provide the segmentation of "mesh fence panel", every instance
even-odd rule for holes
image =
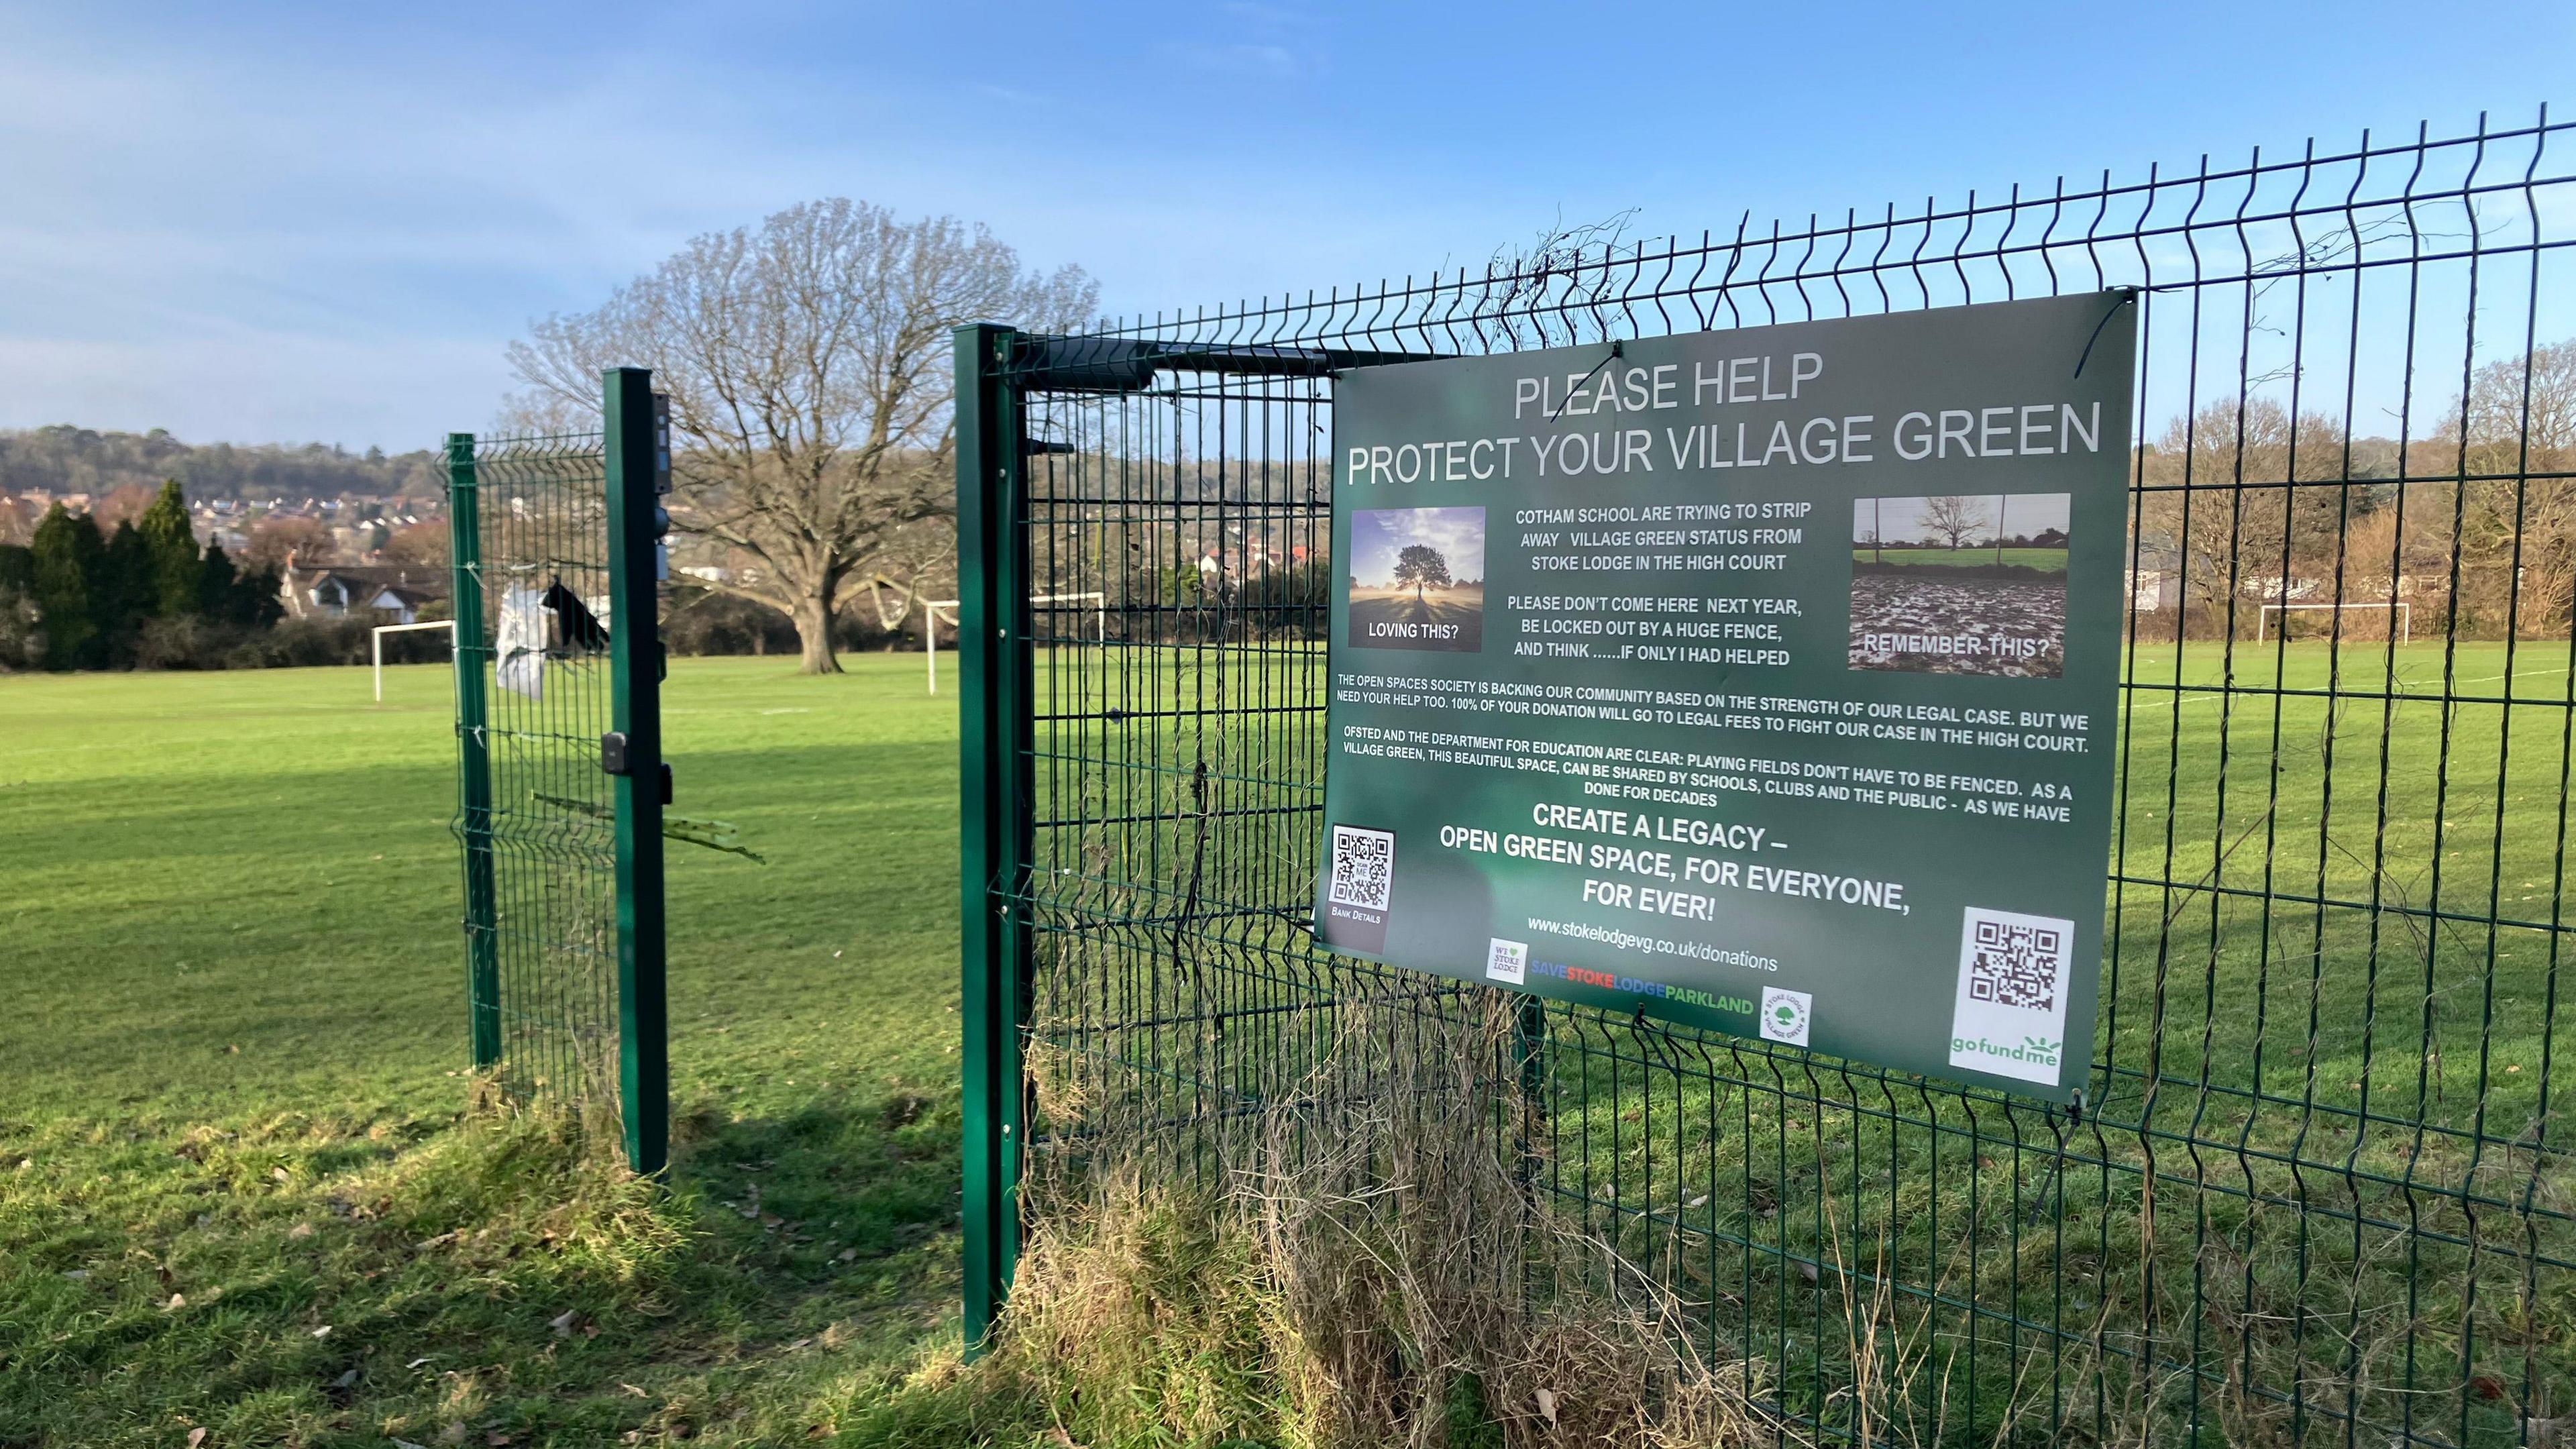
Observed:
[[[471,512],[480,516],[471,539],[458,538],[459,574],[471,571],[480,596],[480,629],[460,630],[458,661],[465,786],[455,828],[464,846],[470,995],[480,1054],[507,1092],[615,1108],[619,1100],[614,781],[599,768],[599,738],[611,725],[611,666],[602,633],[580,621],[610,624],[605,455],[600,435],[485,438],[471,445]],[[478,769],[486,782],[488,809],[474,798]]]
[[[1110,326],[1082,346],[1159,349],[1163,366],[1136,391],[1077,391],[1030,365],[1026,536],[1034,593],[1106,595],[1105,638],[1088,602],[1035,606],[1032,1060],[1040,1080],[1033,1175],[1076,1178],[1112,1126],[1180,1181],[1221,1182],[1243,1143],[1226,1128],[1296,1098],[1318,1128],[1387,1085],[1338,1045],[1352,1029],[1436,1034],[1478,1015],[1478,992],[1318,951],[1306,930],[1320,836],[1332,378],[1294,363],[1336,349],[1449,356],[2136,285],[2144,290],[2118,808],[2094,1075],[2077,1113],[1783,1048],[1533,1000],[1520,1007],[1520,1062],[1486,1072],[1532,1193],[1670,1285],[1711,1357],[1740,1366],[1779,1438],[1843,1443],[2552,1443],[2576,1405],[2576,1177],[2556,1114],[2561,1081],[2576,520],[2576,308],[2564,251],[2576,192],[2561,124],[2540,123],[2219,165],[1656,244],[1575,236],[1452,274]],[[2377,606],[2270,615],[2279,603]]]

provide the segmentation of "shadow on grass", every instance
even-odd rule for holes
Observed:
[[[296,1114],[208,1123],[0,1122],[0,1446],[171,1444],[204,1427],[207,1445],[741,1443],[958,1441],[976,1398],[953,1374],[959,1114],[953,1097],[896,1087],[873,1095],[819,1098],[775,1117],[689,1112],[668,1183],[635,1180],[597,1146],[604,1134],[551,1115],[341,1120]]]

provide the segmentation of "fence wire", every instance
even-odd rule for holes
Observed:
[[[1333,381],[1286,365],[1324,348],[1455,356],[2128,286],[2143,288],[2117,813],[2094,1069],[2080,1114],[1767,1044],[1530,1000],[1520,1149],[1533,1196],[1581,1222],[1687,1303],[1704,1353],[1741,1369],[1781,1442],[2483,1445],[2562,1443],[2576,1413],[2576,1180],[2567,1145],[2560,963],[2569,950],[2568,787],[2576,689],[2576,296],[2565,255],[2576,207],[2565,122],[2539,121],[2249,159],[1658,242],[1575,233],[1451,273],[1104,326],[1098,345],[1158,344],[1168,364],[1136,392],[1053,391],[1025,378],[1032,592],[1107,596],[1105,638],[1089,604],[1036,604],[1033,1058],[1041,1068],[1038,1162],[1077,1173],[1109,1116],[1143,1129],[1169,1172],[1213,1184],[1235,1167],[1224,1126],[1289,1098],[1355,1103],[1374,1089],[1365,1061],[1336,1052],[1357,1004],[1417,1033],[1474,1016],[1475,989],[1321,953],[1307,932],[1321,826]]]
[[[610,623],[605,445],[599,434],[469,440],[471,469],[451,485],[451,506],[466,487],[475,495],[456,517],[479,517],[472,534],[457,539],[462,601],[480,593],[480,629],[460,630],[458,658],[463,785],[455,828],[465,851],[470,1010],[474,1013],[477,1061],[514,1097],[549,1095],[572,1105],[615,1108],[619,1100],[614,781],[599,768],[600,735],[611,727],[611,673],[604,632],[580,622]],[[488,809],[476,803],[477,771],[483,775]]]

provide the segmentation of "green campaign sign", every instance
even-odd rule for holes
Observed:
[[[1352,370],[1337,383],[1326,864],[1316,890],[1317,936],[1334,949],[1414,969],[1681,1020],[1893,1067],[2071,1101],[2090,1064],[2110,829],[2135,319],[2127,293],[2105,293]]]

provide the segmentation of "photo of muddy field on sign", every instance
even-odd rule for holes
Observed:
[[[1855,501],[1848,665],[1852,669],[2046,678],[2063,676],[2069,501],[2065,493],[1866,498]]]
[[[1352,516],[1352,558],[1346,582],[1348,605],[1347,643],[1355,647],[1463,652],[1481,651],[1484,593],[1484,510],[1480,506],[1356,511]]]

